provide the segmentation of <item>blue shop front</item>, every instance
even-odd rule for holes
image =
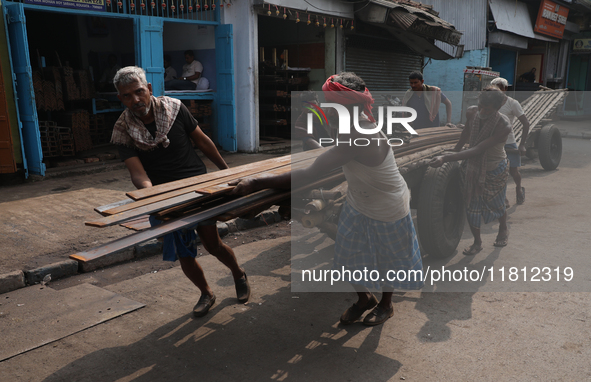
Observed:
[[[232,24],[220,24],[220,7],[232,5],[221,0],[119,0],[23,0],[18,2],[6,1],[2,5],[8,39],[19,125],[22,137],[24,174],[45,175],[48,162],[54,158],[80,157],[79,153],[108,143],[112,125],[123,109],[116,96],[116,90],[107,80],[117,68],[132,65],[140,66],[145,70],[155,96],[166,95],[183,100],[198,120],[201,126],[224,151],[237,151],[234,80],[233,35]],[[193,51],[195,59],[203,65],[202,75],[209,81],[208,89],[165,91],[164,55],[170,60],[170,66],[181,76],[186,50]]]

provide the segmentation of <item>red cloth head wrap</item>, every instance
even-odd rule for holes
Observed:
[[[343,105],[358,104],[364,104],[364,112],[371,122],[376,122],[371,111],[374,100],[371,94],[367,88],[362,92],[356,91],[336,82],[333,82],[334,75],[327,79],[322,88],[326,101]]]

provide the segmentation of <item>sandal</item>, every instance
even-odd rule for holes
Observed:
[[[525,188],[523,187],[521,187],[521,197],[518,192],[517,195],[517,204],[522,205],[524,203],[525,199]]]
[[[391,303],[389,309],[384,309],[379,305],[368,314],[363,320],[363,324],[367,326],[374,326],[382,324],[386,321],[393,316],[394,312],[393,306]]]
[[[372,309],[378,305],[378,301],[376,297],[372,294],[367,304],[363,307],[358,306],[356,302],[349,308],[344,312],[340,318],[340,322],[345,325],[351,324],[355,322],[362,316],[365,311]]]
[[[508,233],[503,237],[502,238],[498,236],[497,237],[493,245],[496,247],[503,247],[507,246],[509,234]]]
[[[214,304],[216,300],[216,298],[214,294],[213,293],[210,297],[209,295],[202,294],[198,302],[193,309],[193,315],[196,317],[201,317],[207,314],[210,309]]]
[[[470,256],[478,254],[484,248],[480,245],[474,244],[470,246],[470,247],[463,250],[463,254],[466,255],[470,255]]]
[[[249,300],[250,294],[250,287],[245,270],[243,275],[240,279],[236,280],[235,281],[235,286],[237,297],[239,303],[245,303]]]
[[[510,208],[510,204],[508,200],[509,199],[505,199],[505,205],[506,209],[509,209]]]

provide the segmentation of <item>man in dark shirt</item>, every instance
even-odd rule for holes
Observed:
[[[423,79],[422,73],[418,72],[412,72],[409,76],[409,82],[411,87],[404,96],[402,104],[412,108],[417,112],[417,118],[410,124],[414,129],[418,129],[432,127],[440,127],[439,105],[442,103],[446,106],[447,125],[451,123],[452,107],[451,101],[444,95],[438,87],[426,85]]]
[[[192,146],[192,142],[220,169],[228,168],[214,144],[200,129],[197,122],[183,104],[178,100],[164,96],[156,98],[152,94],[151,84],[147,83],[144,70],[138,67],[125,67],[117,72],[113,82],[118,91],[118,97],[127,108],[115,124],[111,142],[120,145],[120,154],[130,173],[133,184],[139,189],[206,173],[206,168]],[[194,228],[178,231],[164,236],[163,260],[174,261],[178,258],[184,273],[201,291],[201,297],[193,310],[194,315],[199,317],[205,315],[214,303],[216,298],[205,278],[203,270],[196,260],[195,236]],[[200,222],[196,229],[205,249],[217,258],[232,271],[239,303],[248,301],[250,289],[245,272],[238,264],[232,249],[223,243],[218,233],[215,220]],[[151,225],[155,225],[161,223],[150,216]]]

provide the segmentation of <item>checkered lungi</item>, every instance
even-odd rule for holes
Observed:
[[[395,222],[384,222],[372,219],[364,215],[345,203],[342,209],[339,220],[335,248],[334,269],[340,271],[344,269],[351,272],[367,270],[368,275],[373,271],[379,272],[379,277],[373,282],[369,276],[358,281],[352,278],[344,280],[356,284],[361,285],[371,290],[389,290],[398,289],[409,290],[422,288],[424,284],[423,277],[408,277],[408,270],[418,271],[422,276],[422,261],[417,237],[410,213],[405,217]],[[388,280],[396,273],[402,278],[402,273],[407,275],[404,280],[399,280],[395,276],[393,280]]]
[[[503,159],[495,169],[491,171],[487,170],[483,195],[479,197],[474,197],[466,209],[467,219],[470,225],[476,228],[480,228],[482,219],[487,224],[501,217],[505,214],[506,208],[505,204],[508,174],[508,159]]]

